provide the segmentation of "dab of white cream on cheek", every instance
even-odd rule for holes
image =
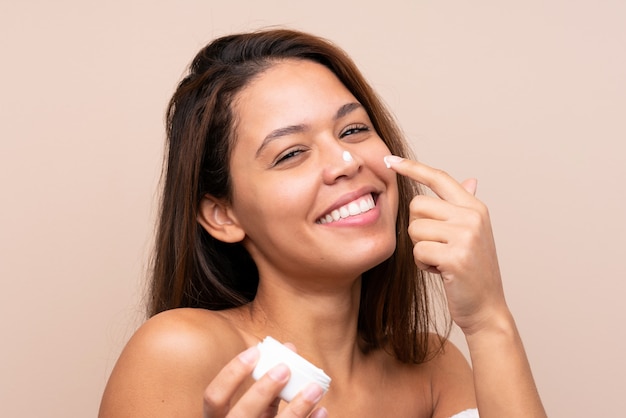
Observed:
[[[353,161],[353,158],[350,152],[348,151],[343,151],[342,157],[345,162],[349,162]]]

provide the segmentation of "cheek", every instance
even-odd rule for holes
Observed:
[[[286,223],[292,215],[300,219],[306,214],[308,209],[311,205],[312,189],[305,178],[298,176],[268,176],[252,174],[243,178],[233,178],[233,209],[240,222],[249,233],[254,229],[263,228],[277,222]]]
[[[387,193],[390,197],[389,202],[394,218],[394,220],[397,220],[399,204],[399,192],[397,180],[397,175],[389,169],[390,173],[386,173],[387,175],[392,174],[388,179]]]
[[[375,173],[386,185],[386,193],[389,197],[388,201],[392,212],[395,218],[397,215],[399,204],[399,199],[398,176],[393,170],[387,168],[384,163],[381,156],[379,163],[375,165]],[[384,156],[390,154],[382,154]]]
[[[392,170],[386,167],[384,160],[384,157],[392,154],[382,140],[378,140],[380,141],[366,153],[363,156],[366,161],[366,163],[376,175],[378,177],[382,179],[387,184],[389,188],[393,188],[397,192],[397,174]]]
[[[379,168],[382,167],[386,168],[384,161],[384,157],[390,155],[391,152],[383,140],[378,137],[375,139],[362,149],[363,156],[367,161],[368,165]]]

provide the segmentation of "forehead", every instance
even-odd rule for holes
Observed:
[[[347,91],[347,89],[330,69],[323,65],[313,61],[304,59],[291,59],[277,60],[251,80],[241,91],[239,96],[261,95],[270,97],[274,95],[281,97],[298,87],[305,91],[307,87],[312,87],[312,91],[319,90],[319,88],[324,88],[339,89]]]
[[[233,112],[237,121],[238,129],[254,124],[256,130],[262,127],[273,128],[279,125],[310,122],[313,118],[336,112],[337,108],[348,102],[356,102],[355,98],[334,74],[326,67],[313,61],[289,59],[274,64],[255,78],[237,94],[233,103]]]

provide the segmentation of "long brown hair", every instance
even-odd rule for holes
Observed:
[[[326,40],[294,30],[276,29],[221,37],[210,43],[197,54],[170,101],[167,113],[167,147],[159,221],[157,231],[148,314],[152,316],[164,310],[181,307],[192,307],[217,310],[240,306],[254,299],[258,282],[258,273],[253,260],[241,244],[227,244],[214,239],[196,222],[200,200],[206,194],[228,200],[232,192],[229,174],[229,159],[234,139],[232,104],[236,94],[253,79],[277,61],[288,59],[306,59],[322,64],[332,71],[367,111],[375,129],[393,154],[410,158],[410,151],[395,121],[352,61],[344,51]],[[381,347],[388,349],[402,362],[422,362],[441,347],[442,336],[435,348],[429,345],[429,332],[436,330],[436,317],[432,307],[432,282],[413,263],[412,244],[407,233],[408,216],[402,215],[397,220],[397,248],[389,259],[363,274],[358,329],[362,350],[367,351]],[[414,183],[400,176],[398,180],[400,214],[408,214],[410,199],[420,191]],[[444,335],[448,332],[447,322]]]

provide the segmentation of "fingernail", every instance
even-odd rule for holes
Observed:
[[[252,346],[243,352],[239,354],[239,360],[246,364],[251,365],[255,364],[259,356],[259,352],[257,347],[256,346]]]
[[[402,161],[403,159],[404,158],[397,156],[393,155],[389,155],[384,157],[384,161],[387,168],[391,168],[392,164],[398,163]]]
[[[323,391],[321,387],[314,383],[310,383],[302,392],[302,396],[306,399],[314,403],[316,403],[320,400],[323,395]]]
[[[280,364],[275,367],[269,370],[268,373],[269,377],[273,379],[273,380],[277,382],[281,382],[286,381],[288,377],[290,372],[289,368],[284,364]]]

